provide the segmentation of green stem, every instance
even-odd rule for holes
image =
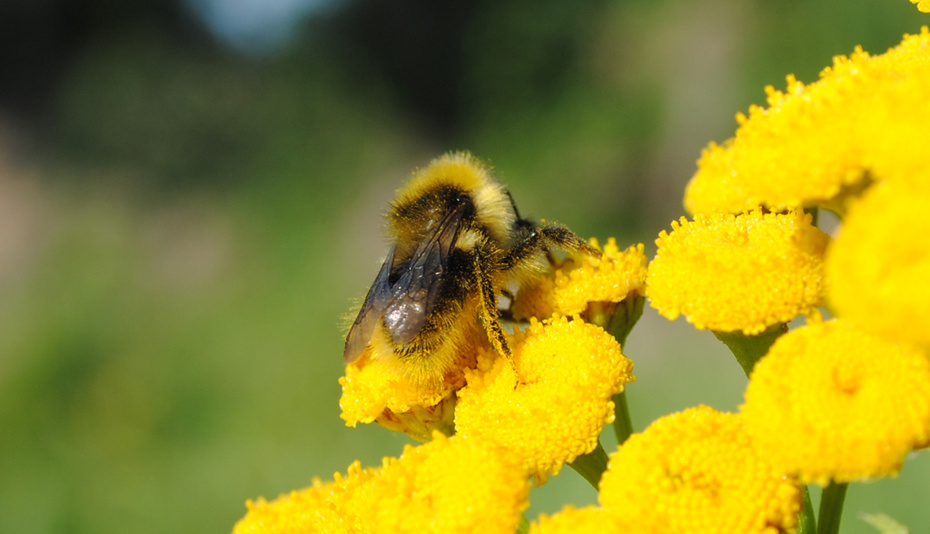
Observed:
[[[818,519],[818,534],[838,534],[844,503],[848,485],[847,483],[831,483],[823,490],[820,505]]]
[[[530,528],[530,524],[525,515],[521,515],[520,520],[517,529],[517,534],[527,534]]]
[[[629,411],[627,399],[626,399],[625,391],[613,396],[612,399],[615,405],[615,419],[613,425],[618,445],[622,445],[634,431]]]
[[[614,336],[620,344],[624,347],[626,338],[643,313],[645,298],[641,295],[632,293],[619,303],[590,303],[587,312],[587,321],[602,327]],[[618,443],[622,445],[633,432],[633,428],[625,392],[622,392],[612,397],[615,407],[615,420],[613,424]]]
[[[787,326],[784,322],[770,327],[758,335],[748,336],[740,332],[714,332],[715,336],[721,341],[726,344],[734,355],[748,377],[757,361],[763,357],[778,337],[787,332]]]
[[[816,534],[816,526],[810,493],[807,485],[802,486],[803,503],[803,507],[799,515],[798,530],[798,534]]]
[[[598,489],[598,484],[602,475],[607,470],[608,456],[599,440],[597,446],[592,452],[578,457],[569,465],[577,472],[581,475],[596,489]]]

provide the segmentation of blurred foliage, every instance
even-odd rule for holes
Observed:
[[[493,163],[525,214],[561,220],[582,234],[647,243],[681,212],[681,194],[702,146],[733,134],[735,112],[762,101],[764,84],[782,85],[788,72],[810,82],[835,54],[848,53],[856,43],[878,53],[927,22],[908,2],[835,1],[537,2],[346,2],[308,19],[296,40],[275,57],[240,57],[213,40],[181,4],[151,0],[133,9],[84,0],[76,24],[66,25],[62,2],[45,2],[48,19],[25,8],[29,39],[36,56],[0,54],[0,60],[19,67],[36,91],[0,93],[0,428],[0,532],[225,532],[244,514],[244,499],[276,495],[342,471],[356,458],[369,466],[399,452],[405,439],[379,428],[345,429],[338,415],[343,316],[371,281],[384,248],[378,219],[393,190],[415,168],[447,149],[467,148]],[[700,403],[733,410],[741,401],[746,378],[713,336],[647,313],[624,349],[635,361],[638,381],[628,389],[635,426],[640,429],[658,416]],[[845,532],[870,532],[856,512],[885,512],[916,530],[930,524],[930,512],[906,496],[926,493],[930,463],[924,455],[908,463],[899,479],[850,488]],[[568,470],[534,493],[530,515],[596,499],[584,481]],[[6,24],[15,26],[16,2],[5,5]]]

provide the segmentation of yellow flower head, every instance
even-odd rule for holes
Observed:
[[[378,480],[359,489],[352,503],[370,533],[415,533],[513,533],[528,503],[529,481],[520,465],[506,456],[505,452],[488,442],[456,436],[448,439],[438,433],[432,442],[418,447],[407,446],[400,460],[387,459]]]
[[[861,146],[863,164],[876,178],[892,181],[926,183],[927,148],[930,144],[930,132],[926,127],[930,120],[930,101],[927,97],[930,92],[930,30],[925,26],[919,35],[906,35],[901,44],[887,54],[870,58],[876,71],[882,75],[880,90],[858,113],[851,135],[855,136]]]
[[[758,454],[738,415],[717,412],[704,405],[658,419],[643,432],[632,436],[614,453],[600,484],[600,502],[606,509],[637,522],[664,523],[668,532],[713,533],[770,533],[794,528],[801,505],[801,494],[798,486],[774,468],[762,455]]]
[[[529,278],[521,283],[519,291],[510,307],[511,313],[514,319],[524,321],[533,318],[547,318],[558,312],[558,304],[555,294],[555,275],[553,271],[546,274]],[[559,268],[567,267],[573,264],[574,260],[570,256]]]
[[[399,360],[387,343],[375,340],[356,361],[347,364],[344,376],[339,379],[343,392],[340,400],[341,416],[351,428],[360,423],[376,422],[390,429],[403,431],[418,441],[428,441],[433,430],[451,433],[456,390],[465,385],[464,368],[476,366],[475,355],[479,347],[487,346],[487,336],[478,321],[465,321],[462,328],[455,329],[456,341],[447,343],[442,349],[442,354],[430,355],[440,359],[451,359],[454,363],[443,366],[449,370],[437,377],[430,372],[425,375],[411,374],[411,370],[420,369],[423,365]]]
[[[748,116],[739,113],[737,135],[722,146],[711,144],[703,153],[698,163],[699,169],[688,185],[685,198],[686,209],[693,214],[721,211],[742,212],[764,205],[774,210],[820,205],[835,208],[842,193],[864,187],[872,177],[884,178],[883,162],[895,169],[923,157],[928,135],[926,128],[930,107],[926,96],[930,81],[930,34],[925,27],[919,36],[906,36],[899,46],[882,55],[872,56],[858,48],[849,57],[837,56],[832,67],[824,69],[819,81],[806,86],[790,75],[785,92],[766,87],[768,107],[751,106]]]
[[[262,498],[247,502],[248,514],[234,526],[233,534],[275,534],[311,532],[350,533],[363,532],[358,523],[349,503],[359,487],[369,483],[377,476],[379,469],[363,469],[357,460],[349,467],[345,478],[336,472],[334,481],[326,484],[315,478],[311,487],[290,493],[270,502]]]
[[[407,446],[400,459],[386,458],[382,468],[362,470],[357,462],[350,467],[348,477],[337,476],[334,482],[325,484],[315,481],[313,487],[291,493],[269,503],[263,500],[249,504],[249,512],[236,526],[233,534],[284,534],[305,532],[398,533],[513,533],[527,504],[529,482],[521,466],[507,459],[500,449],[488,443],[437,434],[432,442],[418,447]]]
[[[591,506],[583,508],[576,508],[572,506],[566,506],[563,510],[551,516],[543,515],[535,522],[530,525],[529,534],[579,534],[621,532],[625,534],[635,534],[644,533],[655,534],[668,531],[654,524],[638,523],[633,522],[624,517],[605,508]]]
[[[829,301],[838,314],[863,329],[893,340],[907,342],[930,349],[930,241],[927,237],[927,213],[930,208],[930,174],[924,172],[927,187],[917,188],[898,183],[877,184],[861,201],[852,204],[836,241],[828,251],[826,263],[830,282]]]
[[[926,13],[930,13],[930,0],[911,0],[911,3],[916,4],[919,11]]]
[[[457,369],[450,372],[443,383],[425,383],[408,380],[403,374],[396,373],[391,362],[383,359],[369,359],[367,351],[357,360],[347,365],[345,375],[338,380],[344,390],[340,400],[341,416],[349,427],[360,423],[376,422],[392,430],[404,431],[419,441],[427,441],[434,429],[450,432],[455,401],[454,392],[464,384],[464,374]]]
[[[912,448],[926,444],[930,435],[930,361],[921,353],[866,334],[841,321],[809,324],[782,336],[756,366],[747,387],[745,404],[741,408],[747,430],[754,438],[760,451],[783,472],[798,474],[802,481],[824,485],[830,481],[842,482],[896,474],[905,456]]]
[[[547,472],[556,474],[563,464],[595,449],[602,427],[614,420],[614,407],[611,396],[622,391],[624,384],[632,381],[632,362],[623,355],[616,340],[602,329],[579,320],[569,321],[563,317],[556,317],[544,323],[533,320],[526,332],[518,332],[511,341],[513,360],[480,356],[478,369],[466,371],[467,385],[460,390],[455,420],[458,435],[480,438],[500,444],[523,463],[528,473],[537,475],[537,481],[544,480]]]
[[[642,244],[634,245],[621,252],[614,238],[609,238],[601,256],[596,258],[582,253],[573,254],[550,275],[532,279],[521,288],[512,308],[514,316],[519,319],[546,318],[555,313],[567,316],[583,314],[591,303],[616,303],[625,299],[629,294],[641,292],[645,282],[647,261]],[[591,244],[597,248],[597,241],[592,239]]]
[[[611,237],[604,248],[603,255],[599,258],[578,255],[578,263],[575,268],[557,270],[555,274],[555,295],[559,313],[568,316],[579,314],[585,311],[589,303],[594,302],[614,303],[622,301],[631,293],[642,290],[645,283],[647,261],[642,244],[633,245],[621,252],[618,248],[615,240]],[[593,244],[597,246],[596,240]]]
[[[763,213],[757,210],[742,215],[718,214],[707,216],[697,215],[693,221],[672,222],[672,233],[661,232],[656,242],[658,248],[647,277],[647,293],[652,305],[664,316],[672,320],[682,314],[698,328],[724,332],[740,331],[748,335],[758,334],[772,325],[789,321],[798,315],[811,313],[823,300],[822,259],[829,237],[811,224],[810,216],[798,211],[781,214]]]

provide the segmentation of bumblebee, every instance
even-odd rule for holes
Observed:
[[[369,346],[373,358],[396,357],[403,365],[405,373],[415,379],[440,376],[456,364],[457,354],[472,343],[475,334],[490,341],[497,352],[511,356],[501,323],[497,300],[503,290],[547,269],[551,246],[598,255],[599,251],[566,227],[555,223],[538,224],[520,216],[509,192],[493,178],[489,168],[468,153],[451,153],[434,160],[399,191],[387,214],[387,228],[392,245],[346,337],[344,359],[346,363],[355,362]]]

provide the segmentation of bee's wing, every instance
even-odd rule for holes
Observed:
[[[397,281],[391,288],[392,296],[384,311],[384,322],[394,342],[403,345],[413,340],[426,324],[426,320],[440,296],[443,287],[446,281],[450,258],[458,236],[465,210],[464,204],[460,204],[447,214],[429,236],[422,241]]]
[[[376,329],[386,306],[391,298],[391,287],[389,281],[389,276],[394,257],[394,247],[391,247],[387,257],[370,289],[346,338],[344,353],[344,362],[350,363],[356,360],[365,349]]]

